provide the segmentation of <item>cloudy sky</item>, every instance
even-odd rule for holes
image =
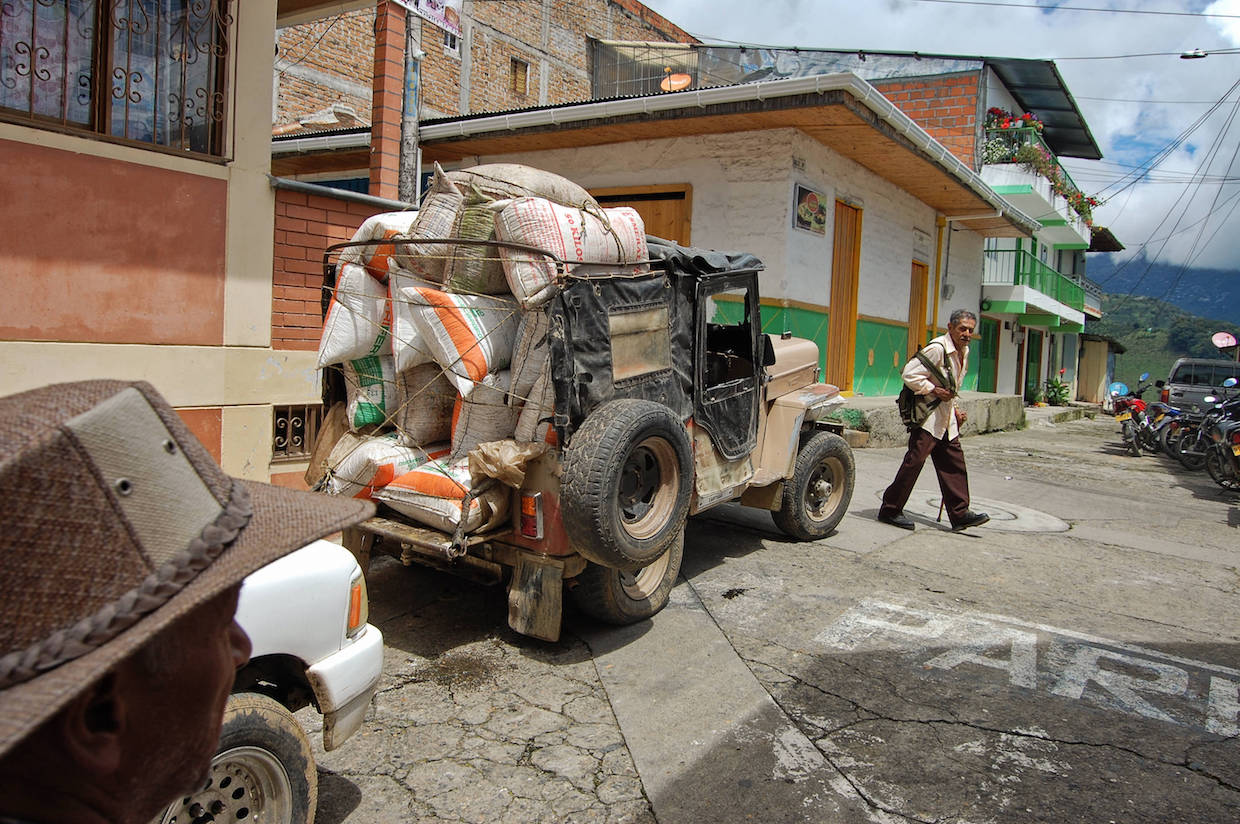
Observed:
[[[994,0],[968,3],[957,0],[643,0],[649,6],[704,42],[759,45],[902,51],[1054,59],[1104,155],[1103,161],[1063,161],[1081,190],[1107,199],[1095,212],[1095,223],[1109,227],[1129,251],[1170,264],[1240,270],[1240,122],[1235,123],[1240,77],[1240,0]],[[1211,54],[1204,59],[1182,60],[1178,54],[1198,48]],[[1144,176],[1136,169],[1160,153],[1167,155]],[[1122,283],[1106,283],[1107,291],[1128,291]]]

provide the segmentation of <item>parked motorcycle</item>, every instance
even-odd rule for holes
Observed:
[[[1212,395],[1203,399],[1203,403],[1207,404],[1207,410],[1201,415],[1185,415],[1180,426],[1181,432],[1177,449],[1177,456],[1183,465],[1190,470],[1199,470],[1206,466],[1206,459],[1215,443],[1213,437],[1216,424],[1222,421],[1240,418],[1240,395],[1232,395],[1220,398]],[[1228,378],[1222,385],[1227,389],[1232,389],[1237,385],[1235,378]]]
[[[1115,413],[1115,420],[1120,423],[1122,440],[1126,448],[1133,456],[1141,457],[1143,444],[1148,444],[1154,436],[1146,414],[1147,406],[1141,395],[1151,387],[1148,382],[1149,372],[1139,375],[1139,384],[1135,390],[1130,390],[1123,382],[1115,382],[1109,387]],[[1145,447],[1152,451],[1152,447]]]
[[[1233,397],[1215,407],[1223,413],[1212,421],[1208,431],[1210,442],[1205,452],[1204,463],[1207,472],[1216,483],[1228,489],[1240,490],[1240,397]],[[1236,386],[1236,378],[1229,378],[1224,383],[1224,387],[1230,389]]]

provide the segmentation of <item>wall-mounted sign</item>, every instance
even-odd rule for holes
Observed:
[[[463,7],[463,0],[394,0],[400,5],[435,25],[458,37],[461,35],[461,18]]]
[[[794,200],[794,227],[800,229],[814,233],[825,237],[826,209],[826,200],[822,194],[797,183],[795,187]]]

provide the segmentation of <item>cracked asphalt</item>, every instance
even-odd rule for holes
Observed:
[[[1009,513],[984,527],[955,536],[934,522],[938,490],[927,466],[908,510],[919,527],[910,533],[874,521],[880,494],[899,462],[901,449],[858,449],[854,502],[836,534],[815,544],[786,541],[764,513],[729,506],[690,521],[681,582],[668,608],[653,620],[628,628],[605,628],[570,612],[558,645],[523,638],[507,629],[504,592],[378,558],[368,575],[372,618],[388,642],[381,690],[361,731],[332,754],[316,750],[320,772],[318,824],[385,822],[590,822],[813,821],[866,822],[1228,822],[1240,820],[1240,500],[1161,457],[1130,458],[1119,449],[1115,424],[1102,417],[965,439],[975,509]],[[298,717],[313,730],[316,716],[305,710]]]

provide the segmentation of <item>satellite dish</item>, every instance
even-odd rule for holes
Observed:
[[[1231,334],[1225,331],[1221,331],[1214,334],[1211,339],[1215,347],[1221,349],[1233,347],[1237,345],[1237,339]]]
[[[684,73],[668,73],[661,81],[659,85],[662,90],[670,92],[682,90],[689,87],[692,83],[693,79],[691,75]]]

